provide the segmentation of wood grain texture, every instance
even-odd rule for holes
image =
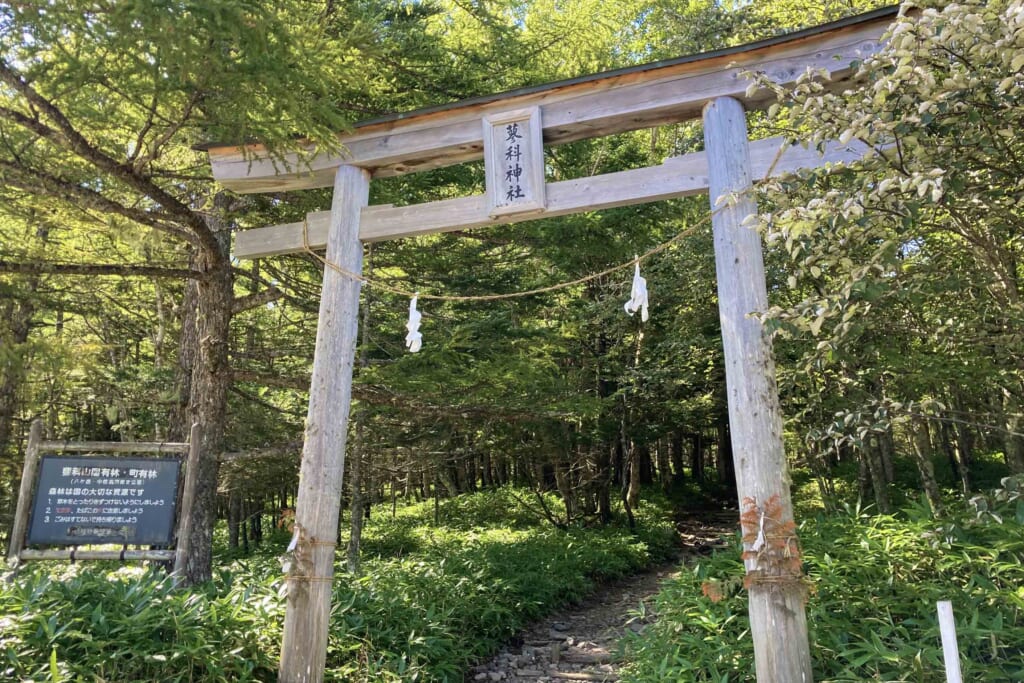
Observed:
[[[440,232],[463,230],[559,216],[694,195],[707,192],[708,186],[706,153],[698,152],[667,159],[662,165],[547,184],[547,209],[544,213],[495,217],[489,216],[485,195],[477,195],[403,207],[383,206],[366,206],[361,213],[360,237],[365,243]],[[770,138],[750,144],[754,179],[762,179],[771,168],[774,175],[795,170],[861,159],[869,149],[858,141],[843,146],[837,142],[828,143],[823,153],[789,145],[781,157],[776,158],[780,148],[786,141],[782,138]],[[234,257],[241,259],[259,258],[303,251],[303,223],[292,223],[242,231],[235,234]],[[330,216],[330,211],[309,213],[307,217],[307,235],[309,247],[320,250],[325,246]]]
[[[288,594],[278,680],[287,683],[318,683],[323,680],[331,599],[331,592],[352,388],[352,376],[357,335],[360,283],[327,267],[324,275],[295,517],[296,545],[292,554],[292,566],[287,578]],[[326,258],[351,272],[360,273],[362,269],[362,245],[359,239],[360,214],[368,199],[370,176],[367,171],[351,166],[341,166],[335,181]]]
[[[18,562],[21,556],[26,532],[29,520],[32,498],[32,494],[39,462],[43,426],[41,420],[37,418],[31,424],[16,507],[7,560],[9,564]]]
[[[153,561],[165,562],[175,559],[175,550],[93,550],[52,549],[46,550],[26,549],[21,552],[20,557],[21,561],[58,560],[74,560]]]
[[[192,524],[192,514],[199,473],[199,466],[201,455],[201,435],[199,423],[194,423],[191,428],[185,474],[176,535],[176,544],[172,574],[175,585],[179,585],[185,578],[186,566],[190,551]]]
[[[47,453],[111,453],[134,454],[180,454],[189,451],[189,443],[169,442],[77,442],[48,440],[40,442],[40,450]]]
[[[781,414],[770,340],[756,314],[768,308],[764,266],[759,235],[754,228],[743,225],[758,209],[748,190],[753,186],[744,107],[738,100],[723,97],[708,104],[704,112],[705,141],[709,162],[709,191],[713,208],[719,211],[712,217],[720,316],[725,361],[729,422],[741,510],[773,508],[780,526],[793,521],[789,477],[783,445]],[[748,575],[769,580],[749,584],[749,609],[758,683],[799,683],[813,680],[802,585],[775,563],[762,560],[755,545],[745,539],[745,560]],[[768,545],[780,540],[768,537]]]
[[[273,160],[260,145],[210,148],[209,154],[215,179],[235,192],[273,192],[329,186],[336,166],[345,163],[368,168],[376,178],[422,171],[478,159],[484,154],[481,118],[514,109],[540,106],[545,144],[551,145],[686,120],[699,116],[702,106],[716,97],[731,96],[756,109],[774,100],[766,90],[746,95],[749,81],[743,72],[762,72],[778,84],[789,84],[808,69],[823,70],[829,74],[828,87],[841,88],[851,72],[850,64],[878,52],[879,40],[892,18],[886,15],[870,21],[743,52],[589,80],[571,85],[558,85],[481,104],[456,105],[441,112],[410,113],[397,120],[361,127],[351,134],[339,136],[340,152],[322,153],[311,147],[301,157],[296,154]]]

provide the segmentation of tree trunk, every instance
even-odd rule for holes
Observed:
[[[863,503],[867,501],[868,497],[872,490],[872,485],[870,469],[868,463],[871,456],[869,448],[865,448],[858,451],[858,474],[857,478],[858,490],[858,500]],[[880,512],[882,512],[880,503],[879,505],[876,500],[876,506]]]
[[[718,449],[716,465],[720,484],[737,496],[737,485],[728,415],[724,414],[717,424],[718,438]]]
[[[670,468],[669,448],[666,439],[662,438],[655,443],[655,457],[657,464],[657,471],[660,487],[663,493],[669,493],[672,483],[672,474]]]
[[[880,445],[881,434],[866,444],[861,451],[861,455],[867,466],[878,512],[882,514],[890,514],[892,509],[888,491],[888,481],[883,467],[881,453],[882,449]]]
[[[878,436],[878,455],[886,483],[891,484],[895,482],[895,472],[894,468],[895,450],[895,442],[891,425],[889,425],[883,433]]]
[[[672,433],[670,445],[670,457],[673,470],[673,475],[672,480],[673,484],[680,483],[685,479],[683,452],[683,434],[679,429]]]
[[[829,512],[835,510],[836,502],[834,483],[827,459],[822,453],[818,442],[814,442],[808,447],[807,459],[816,480],[825,510]]]
[[[612,457],[612,483],[621,487],[626,481],[628,474],[627,469],[628,465],[627,461],[626,444],[624,440],[624,432],[621,428],[613,442],[611,451]]]
[[[197,251],[193,257],[193,267],[208,274],[208,278],[191,280],[186,284],[179,358],[179,403],[171,422],[170,439],[185,440],[191,424],[197,422],[201,425],[202,443],[190,538],[190,553],[186,563],[184,584],[191,585],[210,580],[212,570],[212,539],[216,516],[218,457],[223,449],[226,419],[227,394],[230,382],[229,345],[233,297],[233,271],[230,261],[230,232],[222,217],[228,201],[226,193],[219,193],[214,201],[214,212],[207,217],[207,223],[215,235],[221,251],[218,255]]]
[[[228,511],[228,516],[229,548],[236,549],[239,547],[239,539],[241,519],[241,494],[233,487],[229,494]]]
[[[912,451],[919,472],[923,488],[934,516],[939,518],[943,513],[943,507],[940,490],[935,477],[933,464],[931,458],[931,442],[925,418],[913,417],[910,422]]]
[[[940,424],[940,442],[944,453],[950,465],[954,478],[960,481],[961,485],[961,489],[965,497],[969,495],[970,489],[969,472],[965,464],[961,459],[957,447],[955,431],[950,423],[943,420]]]
[[[1006,430],[1004,438],[1004,453],[1006,463],[1012,474],[1024,474],[1024,431],[1024,415],[1022,415],[1021,404],[1016,391],[1003,389],[1003,412],[1005,419]]]
[[[595,492],[597,500],[597,510],[599,519],[602,524],[609,524],[612,518],[610,489],[612,482],[611,454],[616,445],[604,445],[598,444],[595,449],[597,454],[594,460],[597,469],[594,476]]]
[[[628,452],[628,484],[626,498],[630,509],[634,510],[638,507],[642,480],[642,457],[641,448],[632,442]]]
[[[973,458],[973,435],[969,427],[958,420],[953,423],[956,440],[956,447],[957,457],[961,472],[961,480],[965,496],[971,492],[970,475]],[[955,416],[962,416],[966,414],[961,394],[959,387],[952,387],[949,401]]]
[[[570,479],[569,464],[566,460],[560,460],[555,467],[555,473],[556,483],[564,505],[566,515],[565,520],[567,524],[571,523],[575,515],[575,492]]]
[[[258,546],[261,544],[263,535],[263,522],[264,500],[258,499],[253,504],[251,508],[251,518],[252,538],[255,545]]]
[[[492,469],[492,457],[489,449],[482,454],[482,465],[481,469],[482,477],[482,486],[486,489],[494,489],[494,481]]]
[[[250,551],[250,530],[249,507],[248,500],[244,498],[241,502],[241,538],[243,551],[247,556]]]
[[[701,432],[695,432],[690,435],[691,439],[691,473],[694,481],[703,482],[705,478],[704,467],[704,440]]]
[[[650,447],[646,444],[635,445],[639,461],[639,479],[641,485],[652,485],[654,482],[654,465],[652,460]]]

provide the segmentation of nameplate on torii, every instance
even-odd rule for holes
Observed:
[[[543,130],[540,118],[540,107],[534,107],[483,116],[483,134],[486,190],[488,215],[494,217],[531,212],[543,212],[546,207],[543,140]]]

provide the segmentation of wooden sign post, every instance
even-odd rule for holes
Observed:
[[[42,439],[42,421],[36,418],[31,425],[7,560],[9,564],[38,560],[140,560],[166,562],[174,560],[176,581],[186,557],[200,439],[199,425],[192,425],[189,443],[148,442],[90,442],[46,441]],[[181,454],[190,453],[186,465],[186,481],[179,497],[179,478]],[[101,457],[97,454],[115,454],[173,456],[159,458]],[[148,546],[177,544],[177,550],[143,548],[130,550],[127,545]],[[95,545],[122,545],[120,550],[93,548],[79,549],[79,545]],[[44,548],[25,548],[26,544],[48,546]],[[81,455],[57,456],[74,452]]]
[[[41,420],[35,418],[30,426],[22,474],[7,558],[8,564],[15,564],[19,562],[29,521],[32,493],[38,467],[42,437],[43,425]]]

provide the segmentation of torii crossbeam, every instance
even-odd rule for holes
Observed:
[[[809,69],[826,73],[829,87],[847,87],[855,63],[875,53],[898,8],[891,7],[807,30],[743,46],[579,78],[364,122],[338,138],[343,152],[273,160],[260,145],[207,145],[215,179],[236,192],[274,192],[334,185],[331,211],[310,214],[305,222],[244,231],[236,235],[235,255],[240,258],[264,257],[326,246],[326,258],[348,272],[361,273],[363,242],[522,221],[708,192],[715,212],[712,218],[733,452],[745,533],[769,523],[785,526],[793,521],[779,404],[770,341],[753,312],[766,310],[767,298],[759,235],[743,223],[757,208],[747,189],[769,170],[782,171],[857,158],[870,150],[833,143],[821,154],[797,148],[779,153],[780,140],[748,142],[744,109],[760,108],[773,99],[768,91],[746,92],[749,83],[742,72],[760,72],[778,84],[790,84]],[[294,561],[288,576],[288,598],[279,680],[288,683],[323,681],[356,334],[360,282],[327,268],[324,277],[296,512]],[[758,682],[788,683],[812,681],[801,577],[780,566],[771,552],[748,552],[749,606]],[[706,151],[669,159],[659,166],[554,183],[544,183],[542,147],[697,118],[703,115]],[[367,206],[371,178],[406,174],[485,158],[487,194],[405,207]],[[797,551],[794,538],[785,538],[780,552]],[[739,198],[726,206],[716,203],[724,194]],[[747,552],[766,540],[744,539]]]

